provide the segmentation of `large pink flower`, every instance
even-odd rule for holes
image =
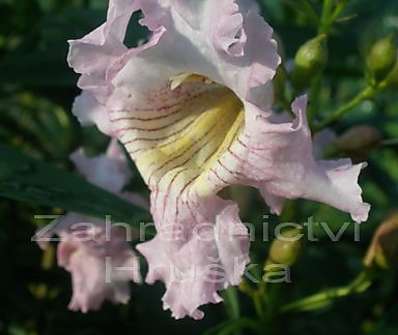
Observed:
[[[349,160],[335,161],[315,161],[312,152],[312,141],[306,118],[306,97],[298,98],[293,104],[294,119],[283,122],[272,111],[272,79],[280,62],[272,30],[259,14],[255,2],[251,0],[110,0],[107,22],[83,39],[71,42],[69,64],[81,75],[79,86],[84,90],[75,105],[74,112],[85,123],[95,123],[103,131],[118,138],[126,147],[152,192],[151,209],[158,233],[154,240],[138,246],[149,262],[148,283],[159,279],[165,282],[167,290],[163,299],[165,308],[170,308],[177,319],[188,315],[198,319],[203,316],[198,306],[220,301],[217,291],[230,285],[237,285],[248,261],[248,232],[239,219],[237,205],[221,199],[216,194],[228,185],[241,184],[257,187],[274,213],[280,213],[284,199],[304,198],[325,203],[350,213],[356,222],[367,220],[369,206],[361,201],[361,190],[357,182],[362,165],[353,166]],[[128,23],[132,13],[141,9],[145,17],[140,22],[153,32],[148,42],[137,48],[128,49],[123,43]],[[206,230],[196,229],[205,225]]]
[[[141,276],[139,270],[139,259],[127,242],[128,232],[120,227],[106,226],[104,221],[72,213],[68,213],[54,224],[45,228],[37,233],[38,242],[43,249],[47,248],[47,240],[54,235],[58,235],[60,239],[57,249],[58,264],[71,273],[72,279],[73,295],[69,306],[70,310],[80,310],[84,312],[99,309],[105,299],[115,303],[128,303],[130,296],[129,282],[141,283]],[[94,184],[126,198],[130,198],[132,196],[121,192],[131,176],[126,158],[114,139],[108,149],[106,155],[90,158],[85,156],[81,150],[71,155],[72,160],[78,169],[88,180]]]

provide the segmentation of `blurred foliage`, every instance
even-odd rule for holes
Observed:
[[[82,145],[92,153],[98,153],[106,147],[107,139],[95,129],[82,129],[70,112],[74,97],[79,93],[75,85],[77,77],[66,65],[67,40],[81,37],[104,21],[107,3],[103,0],[0,0],[0,141],[42,161],[53,164],[66,173],[72,168],[68,160],[69,154]],[[30,239],[39,225],[46,224],[32,219],[35,214],[63,213],[61,209],[37,205],[22,204],[0,198],[0,261],[3,266],[0,281],[0,333],[15,335],[41,335],[74,334],[79,335],[119,333],[205,334],[226,334],[228,329],[233,333],[250,334],[255,328],[247,317],[255,314],[248,297],[237,290],[225,292],[226,305],[206,306],[206,319],[199,323],[191,320],[175,321],[161,307],[162,285],[133,287],[132,303],[127,306],[113,306],[107,303],[101,311],[84,315],[67,311],[66,307],[71,293],[69,275],[55,265],[53,254],[43,254]],[[361,182],[364,188],[364,199],[373,205],[370,221],[360,226],[361,242],[354,242],[355,225],[350,224],[340,243],[332,243],[318,223],[327,219],[334,233],[339,230],[343,222],[350,222],[348,216],[329,207],[306,201],[289,202],[281,218],[269,217],[269,223],[272,228],[279,222],[307,222],[309,217],[313,218],[313,231],[319,242],[307,243],[300,258],[293,268],[291,284],[271,285],[269,294],[281,304],[312,294],[324,288],[345,285],[361,271],[362,259],[375,229],[390,212],[398,207],[398,147],[385,145],[371,152]],[[359,92],[366,83],[365,69],[366,53],[375,41],[398,29],[398,2],[394,0],[351,0],[330,31],[328,62],[324,69],[316,101],[310,102],[315,106],[318,118],[326,117]],[[398,288],[396,274],[393,270],[384,273],[366,293],[349,297],[311,313],[281,314],[265,329],[264,333],[294,334],[313,333],[321,335],[341,334],[394,335],[398,333]],[[258,0],[264,16],[273,27],[278,37],[286,66],[292,62],[298,49],[307,41],[317,35],[323,0]],[[386,141],[398,138],[398,96],[394,90],[386,90],[375,99],[361,104],[332,127],[339,135],[356,124],[377,127]],[[241,202],[246,204],[245,221],[261,223],[268,211],[257,194],[237,192]],[[126,44],[132,46],[145,36],[145,29],[138,27],[136,14],[132,20]],[[261,241],[252,244],[253,263],[262,264],[270,244]],[[137,171],[130,189],[141,192],[147,192]],[[254,276],[258,276],[262,269],[258,267],[252,270]],[[6,151],[0,151],[0,160],[5,159]],[[287,101],[277,101],[283,108]]]

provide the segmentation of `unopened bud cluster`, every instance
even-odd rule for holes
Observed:
[[[302,248],[303,244],[303,236],[301,228],[294,228],[292,229],[288,229],[282,232],[272,243],[269,252],[269,256],[267,261],[267,265],[274,264],[278,264],[286,266],[290,266],[294,264],[297,260],[301,253]]]
[[[375,42],[369,51],[366,61],[367,68],[372,80],[376,82],[379,82],[387,78],[392,72],[397,64],[397,46],[395,34],[391,34]]]

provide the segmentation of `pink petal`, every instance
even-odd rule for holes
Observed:
[[[281,209],[281,199],[286,198],[290,199],[303,198],[325,203],[344,211],[349,212],[354,220],[359,222],[367,220],[370,205],[363,203],[361,196],[361,190],[358,184],[358,176],[364,164],[352,165],[350,160],[335,161],[327,162],[314,160],[311,136],[305,114],[306,106],[306,97],[300,97],[294,102],[292,108],[297,118],[291,122],[285,123],[273,123],[271,119],[264,118],[260,112],[252,111],[245,131],[231,148],[231,153],[225,153],[223,161],[235,160],[237,165],[236,171],[248,178],[247,183],[257,187],[261,190],[264,197],[277,214]]]
[[[91,92],[99,102],[103,102],[103,100],[109,92],[109,83],[105,80],[106,71],[110,63],[127,51],[127,48],[123,45],[123,40],[130,17],[134,10],[134,0],[110,0],[107,21],[101,26],[80,40],[76,40],[70,41],[70,48],[68,56],[68,62],[70,66],[74,68],[76,72],[82,74],[80,81],[80,87]]]
[[[127,159],[116,140],[112,140],[109,146],[106,154],[94,157],[87,157],[81,149],[71,155],[71,159],[74,163],[79,171],[86,179],[94,184],[112,192],[116,193],[120,192],[130,179],[132,175],[131,170],[128,165]]]
[[[124,66],[131,54],[135,55],[145,49],[156,45],[161,35],[161,31],[155,33],[147,44],[138,48],[130,50],[123,44],[128,23],[133,12],[137,10],[141,1],[137,0],[110,0],[107,18],[107,21],[101,26],[86,36],[81,39],[69,41],[70,47],[68,55],[68,63],[77,73],[81,74],[78,85],[83,91],[82,96],[77,99],[74,105],[74,113],[83,125],[95,123],[101,131],[108,135],[113,135],[112,128],[109,123],[109,118],[106,106],[108,98],[112,93],[114,88],[111,80],[117,71]],[[142,1],[146,12],[152,15],[154,10],[150,0]],[[155,26],[150,24],[150,19],[144,23],[149,24],[152,28]]]
[[[326,129],[321,131],[317,133],[313,136],[313,147],[314,157],[317,159],[321,159],[323,158],[328,147],[329,146],[335,141],[337,137],[336,133],[332,130],[328,128]]]
[[[222,301],[217,292],[232,285],[238,285],[249,261],[249,241],[247,229],[240,221],[237,206],[216,197],[212,197],[203,202],[203,198],[200,203],[193,200],[179,202],[179,211],[177,216],[174,208],[166,208],[165,213],[154,206],[154,217],[164,216],[162,221],[156,221],[158,228],[158,235],[151,241],[138,245],[137,249],[145,256],[149,264],[149,270],[146,281],[152,283],[157,280],[165,281],[166,292],[163,298],[164,308],[172,310],[172,315],[178,319],[189,316],[195,319],[201,319],[205,315],[198,308],[202,305],[209,303],[218,303]],[[157,201],[163,202],[165,194],[157,197]]]
[[[109,117],[104,106],[99,103],[92,94],[87,92],[83,92],[80,96],[75,99],[72,110],[73,114],[77,117],[82,126],[96,125],[100,131],[107,135],[112,136],[113,135],[112,124],[109,119]]]

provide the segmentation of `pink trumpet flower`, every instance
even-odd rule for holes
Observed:
[[[331,161],[317,161],[313,155],[312,140],[306,117],[307,98],[303,96],[295,100],[292,106],[294,117],[284,121],[272,111],[272,81],[280,61],[271,27],[263,20],[253,0],[110,0],[107,22],[81,39],[70,42],[69,63],[81,76],[78,84],[84,93],[75,101],[74,112],[83,124],[96,124],[100,130],[120,140],[130,154],[151,191],[151,209],[158,235],[152,240],[137,247],[149,262],[148,284],[160,279],[165,283],[164,308],[170,309],[175,318],[189,316],[200,320],[203,316],[200,305],[222,301],[217,292],[232,285],[238,285],[249,259],[249,237],[246,227],[240,222],[237,204],[218,197],[217,193],[229,185],[240,184],[257,187],[273,212],[280,213],[285,199],[303,198],[328,204],[349,213],[358,222],[367,220],[370,205],[363,203],[357,180],[363,165],[352,165],[349,160]],[[128,48],[123,44],[131,14],[140,9],[144,16],[140,22],[152,32],[148,42],[135,48]]]
[[[73,213],[68,213],[54,224],[46,227],[38,232],[36,236],[40,246],[44,249],[48,247],[47,241],[54,235],[58,235],[60,241],[57,247],[57,254],[58,264],[71,273],[72,279],[73,295],[69,306],[71,310],[86,312],[99,309],[105,300],[115,303],[127,303],[130,298],[130,291],[129,282],[141,283],[141,278],[138,258],[126,239],[126,232],[120,227],[107,227],[104,221]],[[106,155],[90,158],[86,157],[81,150],[72,154],[71,158],[79,171],[89,181],[98,186],[108,190],[125,198],[132,198],[129,194],[121,193],[131,176],[126,158],[115,140],[112,140]],[[144,205],[142,199],[137,205]]]

